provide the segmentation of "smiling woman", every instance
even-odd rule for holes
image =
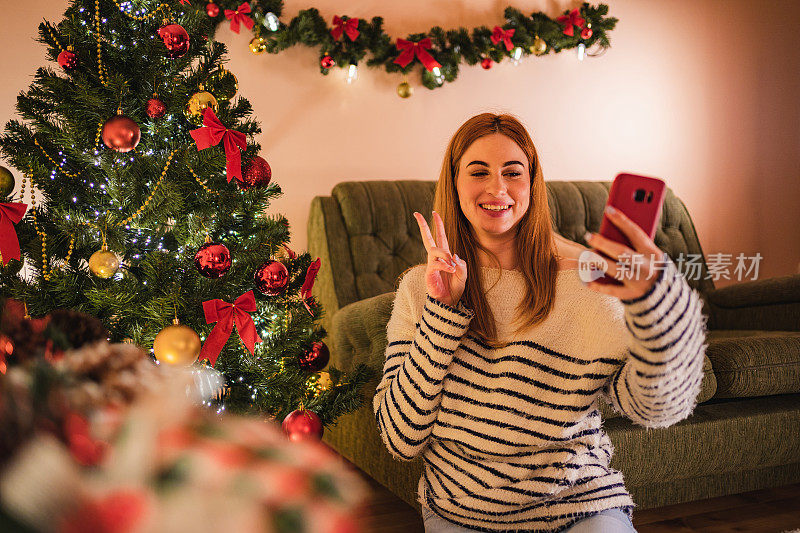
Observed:
[[[447,148],[435,196],[433,218],[435,237],[421,213],[415,214],[428,255],[427,263],[411,268],[401,279],[387,329],[386,362],[373,402],[376,422],[387,449],[399,460],[409,461],[421,454],[425,464],[418,488],[427,533],[460,533],[466,531],[634,531],[631,518],[635,504],[624,483],[623,474],[610,466],[613,446],[603,428],[598,403],[601,398],[635,423],[648,428],[666,427],[688,417],[694,409],[703,374],[705,325],[700,299],[664,253],[665,268],[658,271],[642,256],[644,279],[625,279],[623,288],[603,289],[582,285],[574,265],[584,248],[559,236],[553,231],[541,167],[533,144],[525,128],[513,116],[484,113],[469,119],[454,135]],[[639,254],[660,252],[646,235],[620,212],[608,218],[627,236]],[[592,245],[615,259],[621,255],[602,239],[592,236]]]

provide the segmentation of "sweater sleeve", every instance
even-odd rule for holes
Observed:
[[[624,319],[628,335],[626,356],[622,365],[610,377],[604,388],[604,394],[613,408],[637,424],[649,428],[661,428],[670,426],[689,417],[695,408],[703,376],[707,317],[702,314],[702,299],[688,284],[673,262],[664,253],[665,267],[660,272],[656,282],[647,293],[636,299],[620,301],[624,309]]]
[[[474,313],[460,302],[457,307],[449,306],[427,295],[420,319],[415,324],[411,295],[407,275],[400,284],[387,328],[387,347],[382,379],[376,389],[373,404],[378,429],[387,448],[393,456],[400,460],[407,461],[413,460],[425,448],[437,416],[441,398],[443,380],[447,374],[453,356],[467,330]]]

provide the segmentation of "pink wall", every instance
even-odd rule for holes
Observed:
[[[285,195],[271,206],[289,218],[293,234],[291,246],[304,250],[309,203],[315,195],[327,195],[339,181],[378,179],[436,179],[446,142],[459,125],[473,114],[489,110],[515,113],[528,126],[541,156],[546,180],[609,180],[622,170],[661,177],[689,207],[705,253],[762,254],[759,278],[800,272],[800,154],[800,106],[800,54],[786,37],[795,34],[800,4],[791,0],[757,3],[740,0],[664,0],[657,2],[610,0],[610,14],[621,20],[611,36],[612,47],[604,56],[579,62],[573,51],[523,61],[517,68],[506,62],[488,71],[465,65],[457,81],[433,92],[419,86],[416,73],[409,78],[416,87],[415,96],[403,101],[394,92],[402,76],[362,67],[357,83],[347,86],[338,68],[326,78],[318,74],[315,51],[300,46],[278,55],[252,55],[247,47],[250,36],[222,29],[217,36],[231,48],[229,68],[239,77],[240,91],[251,100],[264,131],[259,140]],[[505,2],[408,0],[401,3],[354,1],[344,12],[340,1],[286,2],[284,21],[313,5],[329,20],[335,14],[361,17],[384,16],[386,31],[397,38],[438,25],[448,27],[501,24]],[[27,86],[36,67],[43,62],[43,48],[32,40],[42,16],[57,22],[66,2],[33,0],[17,5],[13,22],[6,21],[0,36],[4,67],[0,88],[0,121],[12,117],[15,93]],[[520,0],[512,3],[526,13],[541,9],[554,16],[579,2]],[[718,287],[732,282],[719,279]]]

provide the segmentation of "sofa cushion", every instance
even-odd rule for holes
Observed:
[[[707,355],[711,361],[717,381],[716,398],[739,398],[800,392],[800,332],[763,331],[753,330],[709,330]]]

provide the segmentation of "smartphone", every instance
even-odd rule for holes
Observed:
[[[663,205],[666,186],[664,181],[657,178],[620,172],[615,178],[610,189],[607,204],[622,212],[645,231],[652,240],[654,238]],[[633,245],[629,240],[608,218],[604,211],[599,234],[609,239],[634,249]],[[620,281],[601,272],[596,281],[603,284],[624,285]],[[600,255],[609,261],[616,261],[600,250],[592,249],[592,251]]]

